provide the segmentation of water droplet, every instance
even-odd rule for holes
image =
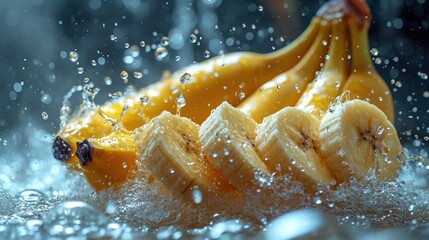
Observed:
[[[212,158],[217,158],[218,157],[218,153],[216,152],[212,152],[211,155]]]
[[[183,84],[189,83],[191,79],[191,74],[187,73],[184,73],[180,78],[180,82]]]
[[[112,80],[111,77],[106,76],[105,78],[104,76],[104,83],[108,86],[112,84]]]
[[[199,204],[202,202],[203,196],[202,192],[200,191],[198,186],[195,186],[192,192],[192,199],[194,203]]]
[[[244,92],[241,92],[236,95],[238,96],[240,100],[243,100],[245,97],[246,96]]]
[[[144,96],[140,98],[140,100],[143,105],[147,105],[149,102],[149,97],[148,96]]]
[[[115,203],[111,201],[108,201],[106,205],[106,211],[105,209],[106,214],[110,214],[110,215],[115,213],[117,209],[117,207]]]
[[[124,169],[127,168],[127,163],[125,162],[123,162],[122,165]]]
[[[41,115],[43,120],[47,120],[48,118],[49,117],[47,112],[43,111]]]
[[[140,45],[141,47],[145,47],[146,44],[145,41],[141,40],[143,41],[140,41]]]
[[[169,172],[172,174],[176,173],[174,172],[176,171],[172,168],[170,168]]]
[[[91,65],[95,67],[97,64],[96,60],[91,60]]]
[[[382,63],[382,59],[379,57],[378,57],[374,59],[375,64],[379,65],[380,64]]]
[[[370,53],[373,54],[371,55],[375,57],[378,56],[379,52],[377,48],[372,48],[370,51]]]
[[[166,56],[167,58],[168,52],[168,50],[164,47],[160,47],[156,49],[154,53],[155,59],[158,61],[162,61]]]
[[[84,83],[89,83],[89,80],[91,80],[87,77],[86,76],[83,80]],[[89,88],[89,85],[86,87]],[[88,90],[89,90],[89,89],[88,88]]]
[[[123,80],[127,79],[128,77],[128,73],[125,71],[121,71],[120,76]]]
[[[83,67],[78,67],[77,70],[78,74],[83,74],[84,70]]]
[[[113,99],[117,98],[122,96],[122,92],[120,91],[113,93],[109,93],[108,96]]]
[[[384,127],[380,125],[380,126],[377,127],[376,132],[377,135],[380,136],[384,133]]]
[[[69,54],[69,60],[73,62],[77,62],[79,58],[79,56],[77,52],[75,51],[70,51]]]
[[[133,74],[136,79],[139,79],[143,77],[143,74],[141,72],[135,71]]]
[[[211,53],[209,52],[211,51],[207,50],[204,52],[204,58],[209,58]]]
[[[228,149],[224,148],[223,151],[224,156],[228,156],[230,153]]]
[[[197,36],[195,34],[191,34],[189,38],[189,39],[191,43],[195,43],[197,40]]]
[[[52,100],[52,97],[48,94],[43,94],[41,98],[41,102],[45,104],[50,104]]]
[[[165,47],[169,45],[169,38],[167,36],[163,36],[160,41],[161,46]]]
[[[320,205],[322,203],[322,199],[318,196],[316,196],[313,200],[316,205]]]
[[[323,46],[327,46],[328,42],[326,40],[322,40],[322,44]]]
[[[117,36],[112,34],[111,36],[110,34],[110,40],[112,41],[116,41],[117,40]]]
[[[259,5],[258,7],[258,11],[262,12],[264,10],[263,6]]]
[[[186,106],[186,101],[182,93],[179,93],[176,98],[176,104],[178,108],[179,109],[184,108],[182,107]]]
[[[130,44],[129,43],[125,43],[124,46],[127,50],[130,46]]]
[[[180,59],[180,56],[176,56],[175,59],[176,61],[180,61],[181,57]]]
[[[47,197],[47,195],[37,190],[31,189],[27,189],[22,191],[18,194],[18,198],[22,201],[29,203],[38,203],[44,201]]]
[[[298,94],[299,92],[300,94],[300,89],[298,84],[295,84],[295,88]]]
[[[421,79],[426,80],[429,78],[428,74],[422,72],[419,72],[418,76],[419,75]]]

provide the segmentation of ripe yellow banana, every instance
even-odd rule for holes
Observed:
[[[359,24],[355,18],[349,18],[347,21],[351,36],[352,50],[352,71],[344,86],[343,91],[349,90],[351,99],[361,99],[372,103],[384,112],[389,120],[393,123],[394,121],[394,109],[392,95],[390,90],[386,83],[377,72],[371,60],[369,51],[368,36],[369,21],[367,20],[363,22],[363,26],[359,26]]]
[[[169,78],[160,81],[137,92],[116,100],[108,102],[97,109],[91,108],[78,110],[57,134],[52,147],[55,158],[65,163],[72,169],[78,170],[92,165],[79,166],[80,162],[76,155],[77,143],[86,139],[108,137],[118,125],[130,131],[141,126],[152,118],[158,115],[163,111],[176,112],[177,105],[181,106],[180,115],[188,117],[199,124],[209,115],[211,110],[226,100],[236,106],[241,100],[241,96],[246,96],[253,92],[263,83],[296,65],[311,46],[318,32],[321,20],[315,17],[305,32],[296,40],[283,49],[270,54],[242,53],[234,53],[212,59],[199,64],[192,65],[178,72]],[[179,94],[184,97],[177,100]],[[114,172],[111,177],[117,178]]]
[[[319,138],[319,120],[309,113],[301,109],[294,107],[286,107],[280,111],[264,119],[258,127],[257,131],[256,144],[259,154],[272,172],[277,172],[290,175],[293,179],[301,181],[304,185],[305,189],[309,191],[314,190],[317,184],[329,184],[335,180],[326,164],[319,156],[319,149],[320,145]]]
[[[401,154],[402,148],[398,136],[394,127],[383,112],[375,106],[365,101],[354,99],[343,103],[339,103],[330,110],[321,121],[319,137],[321,142],[321,154],[326,161],[332,172],[340,182],[345,181],[353,177],[359,180],[364,178],[371,169],[375,169],[379,180],[391,180],[397,176],[397,172],[400,167],[397,157]]]
[[[134,174],[137,169],[135,160],[136,156],[136,147],[130,133],[125,130],[119,130],[114,132],[106,137],[98,138],[92,138],[86,139],[81,142],[77,142],[77,149],[76,154],[79,158],[80,164],[74,167],[80,168],[78,170],[82,171],[88,182],[95,190],[99,190],[108,187],[124,182],[127,179],[134,177]]]
[[[158,116],[154,118],[147,124],[136,131],[135,136],[140,161],[142,161],[145,167],[150,170],[154,177],[160,181],[165,187],[177,195],[182,197],[187,200],[199,203],[201,202],[201,197],[212,197],[230,192],[235,191],[235,188],[227,182],[226,178],[212,166],[201,152],[201,146],[198,137],[199,126],[190,120],[164,111]]]
[[[208,159],[216,168],[224,173],[230,183],[240,189],[251,189],[255,178],[255,171],[259,171],[259,174],[269,174],[267,167],[262,161],[256,151],[254,142],[256,135],[256,122],[239,110],[226,102],[220,104],[202,124],[199,133],[203,151]]]
[[[345,21],[342,19],[334,19],[332,25],[333,30],[326,62],[320,73],[315,79],[315,80],[308,85],[303,94],[297,102],[296,107],[301,108],[314,115],[319,119],[321,119],[327,111],[330,104],[340,93],[341,89],[349,74],[349,66],[348,53],[349,41]]]
[[[306,88],[306,85],[314,79],[317,71],[319,70],[325,59],[330,39],[329,40],[330,28],[330,22],[322,21],[320,30],[313,44],[309,50],[298,64],[290,70],[282,74],[267,82],[260,87],[260,91],[257,91],[250,96],[237,106],[237,107],[257,122],[260,123],[263,118],[274,113],[287,106],[294,106]]]

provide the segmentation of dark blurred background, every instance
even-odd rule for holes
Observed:
[[[301,33],[317,10],[326,1],[282,0],[158,0],[93,0],[71,1],[39,0],[17,0],[13,1],[0,1],[0,113],[0,146],[8,146],[4,142],[17,145],[22,144],[21,129],[30,127],[39,128],[53,134],[59,129],[59,114],[64,95],[74,86],[83,84],[85,78],[101,89],[95,101],[101,103],[108,99],[108,94],[124,90],[130,85],[139,88],[158,80],[164,70],[173,71],[186,65],[204,60],[206,51],[210,51],[210,57],[235,51],[254,51],[264,53],[283,47]],[[378,49],[377,69],[391,87],[396,105],[397,126],[402,139],[412,143],[420,149],[429,143],[429,78],[429,4],[429,0],[382,0],[368,1],[374,17],[370,33],[370,46]],[[81,101],[81,96],[79,92],[70,99],[75,108]],[[79,58],[74,62],[68,58],[71,51],[77,52]],[[129,76],[126,84],[120,75],[125,70]],[[135,71],[140,72],[143,77],[133,76]],[[190,40],[193,33],[197,38],[196,42]],[[79,66],[83,69],[83,74],[78,73]],[[158,49],[161,44],[166,45],[164,49]],[[165,36],[170,40],[167,46]]]

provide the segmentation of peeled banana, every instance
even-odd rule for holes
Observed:
[[[360,180],[367,176],[370,170],[375,170],[378,180],[393,180],[397,175],[400,168],[400,164],[396,158],[401,155],[402,148],[398,136],[394,127],[384,113],[377,107],[365,101],[356,99],[337,104],[321,119],[319,136],[321,144],[321,153],[335,177],[341,182],[349,179],[353,177]]]

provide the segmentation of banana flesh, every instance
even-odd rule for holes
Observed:
[[[280,111],[266,118],[258,127],[257,131],[256,144],[259,154],[272,172],[279,172],[281,175],[288,174],[294,179],[302,182],[307,190],[314,190],[317,184],[328,184],[335,180],[326,164],[320,157],[319,146],[320,148],[319,133],[319,120],[309,113],[301,109],[294,107],[286,107]]]
[[[146,125],[134,133],[134,136],[137,141],[137,151],[145,167],[168,189],[176,195],[181,197],[186,200],[200,203],[200,196],[212,197],[234,191],[236,189],[228,183],[222,173],[215,170],[201,153],[201,147],[198,138],[198,134],[199,126],[187,118],[180,117],[164,111],[158,116],[154,118]]]
[[[203,150],[209,161],[218,169],[224,173],[230,183],[240,189],[246,189],[253,188],[253,180],[255,177],[255,171],[259,171],[263,174],[269,174],[268,169],[257,154],[254,141],[256,136],[257,123],[243,113],[226,102],[223,102],[220,106],[216,108],[208,118],[202,124],[199,133],[199,135]]]
[[[376,170],[376,175],[378,180],[392,180],[397,176],[400,165],[396,158],[401,154],[402,148],[398,136],[394,127],[383,112],[375,106],[365,101],[356,99],[343,103],[339,103],[329,111],[321,121],[319,135],[321,143],[321,153],[327,164],[331,168],[332,172],[340,182],[345,181],[353,177],[360,180],[367,176],[370,170]]]

